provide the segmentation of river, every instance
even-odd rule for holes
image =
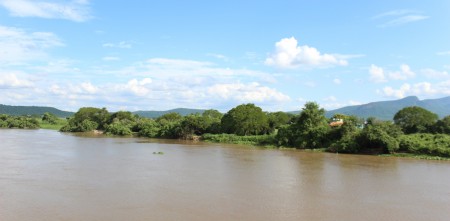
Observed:
[[[341,220],[346,221],[377,220],[421,220],[450,221],[450,161],[431,161],[402,158],[305,152],[297,150],[278,150],[254,148],[247,146],[135,138],[89,137],[61,133],[49,130],[0,130],[0,221],[41,220],[209,220]]]

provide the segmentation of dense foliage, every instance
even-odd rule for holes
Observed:
[[[222,125],[223,131],[227,133],[241,135],[257,135],[266,134],[269,130],[269,121],[267,115],[263,112],[261,108],[256,106],[253,104],[242,104],[232,109],[224,115],[221,121]]]
[[[422,133],[430,131],[431,127],[435,124],[438,119],[438,115],[427,110],[423,108],[415,106],[407,107],[402,109],[395,114],[394,119],[395,124],[399,125],[405,133],[409,134],[414,133]]]
[[[40,127],[38,119],[28,116],[12,116],[4,114],[0,115],[0,128],[10,128],[29,129],[35,129]]]
[[[307,102],[298,115],[292,115],[281,112],[268,113],[253,104],[242,104],[223,114],[216,110],[207,110],[201,114],[197,113],[183,116],[177,113],[167,113],[155,119],[146,118],[126,111],[110,113],[104,108],[100,109],[90,107],[82,108],[69,119],[61,131],[79,132],[83,131],[100,130],[112,135],[132,135],[148,137],[187,139],[201,139],[213,142],[231,143],[313,149],[321,148],[331,152],[380,154],[385,153],[404,153],[425,154],[446,157],[450,157],[450,134],[450,115],[438,121],[436,115],[422,108],[408,107],[401,110],[397,113],[394,121],[384,121],[373,118],[362,119],[355,116],[348,116],[341,114],[335,114],[331,119],[325,118],[325,110],[314,102]],[[52,123],[54,117],[46,113],[41,120]],[[341,122],[338,124],[329,124],[337,121]]]

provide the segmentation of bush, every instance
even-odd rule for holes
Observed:
[[[435,156],[450,157],[450,135],[440,134],[426,134],[420,133],[422,134],[416,134],[404,135],[399,138],[399,150],[405,152],[417,154],[425,154]]]
[[[362,148],[360,144],[356,141],[360,135],[360,133],[350,133],[352,134],[347,134],[337,141],[331,144],[327,149],[327,151],[333,152],[350,153],[356,153],[360,152]]]
[[[153,137],[157,137],[157,136],[159,132],[159,124],[152,120],[148,119],[149,120],[144,120],[140,122],[137,123],[135,127],[136,127],[136,131],[138,131],[139,135],[142,136],[153,138]]]
[[[244,144],[257,145],[273,145],[276,143],[274,135],[258,135],[244,136],[240,136],[233,134],[203,134],[202,136],[202,140],[213,142],[222,143]]]
[[[383,152],[388,153],[392,153],[396,152],[399,148],[399,144],[396,138],[395,138],[389,134],[388,133],[385,129],[383,125],[380,125],[377,124],[373,125],[367,125],[367,126],[362,132],[360,136],[358,136],[358,140],[357,142],[364,148],[373,148],[377,149],[378,148],[382,148]]]
[[[132,133],[130,126],[119,121],[115,122],[114,122],[106,126],[106,130],[104,131],[108,134],[117,135],[131,135]]]

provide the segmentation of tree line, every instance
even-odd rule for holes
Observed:
[[[84,132],[99,130],[107,134],[124,136],[131,135],[154,138],[195,139],[202,139],[206,141],[247,144],[306,149],[319,149],[331,152],[348,153],[410,153],[446,157],[450,157],[450,116],[439,119],[437,115],[423,108],[414,106],[404,108],[397,112],[391,121],[384,121],[373,118],[364,119],[354,116],[336,114],[331,118],[325,117],[325,110],[314,102],[307,102],[298,115],[281,112],[265,112],[259,107],[252,104],[244,104],[236,106],[224,114],[216,110],[207,110],[201,114],[192,114],[185,116],[175,113],[169,113],[153,119],[139,116],[128,111],[119,111],[111,114],[106,108],[82,107],[74,115],[64,120],[50,113],[46,113],[41,116],[20,116],[0,115],[0,128],[24,128],[28,129],[43,128],[59,128],[63,132]],[[330,123],[337,120],[342,123],[334,125]]]
[[[439,120],[437,115],[421,107],[407,107],[397,112],[392,121],[382,121],[375,118],[362,119],[355,116],[349,116],[337,114],[330,119],[325,117],[325,110],[314,102],[307,102],[298,115],[290,114],[283,112],[265,112],[259,107],[252,104],[244,104],[236,106],[224,114],[216,110],[208,110],[201,114],[192,114],[185,116],[175,113],[169,113],[154,119],[144,118],[127,111],[121,111],[114,113],[110,113],[104,108],[83,107],[71,117],[60,131],[71,132],[82,132],[96,130],[103,130],[106,134],[119,135],[135,135],[156,138],[169,138],[192,139],[201,138],[208,141],[239,143],[310,149],[325,149],[330,152],[351,153],[411,153],[450,157],[450,115]],[[330,126],[330,122],[337,119],[341,120],[342,124],[335,126]]]

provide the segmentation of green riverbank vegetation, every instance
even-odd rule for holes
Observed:
[[[336,114],[331,118],[326,118],[324,109],[314,102],[308,102],[297,115],[281,112],[265,112],[259,107],[252,104],[244,104],[236,106],[224,114],[216,110],[208,110],[200,114],[192,114],[185,116],[175,113],[169,113],[153,119],[142,117],[127,111],[122,111],[111,113],[105,108],[85,107],[81,108],[72,116],[66,119],[62,119],[48,113],[38,117],[0,115],[0,127],[7,128],[37,128],[58,129],[63,132],[80,132],[99,131],[108,135],[179,139],[203,140],[210,142],[245,144],[275,148],[290,148],[307,149],[340,153],[373,154],[389,154],[399,156],[407,156],[411,155],[450,158],[450,115],[439,120],[437,115],[423,108],[413,106],[404,108],[397,112],[391,121],[384,121],[373,118],[362,119],[355,116],[348,116],[341,114]]]
[[[4,114],[0,114],[0,128],[7,128],[28,129],[39,129],[37,128],[47,129],[58,130],[67,123],[66,119],[60,118],[53,114],[46,112],[42,116],[36,115],[31,115],[15,116]]]

